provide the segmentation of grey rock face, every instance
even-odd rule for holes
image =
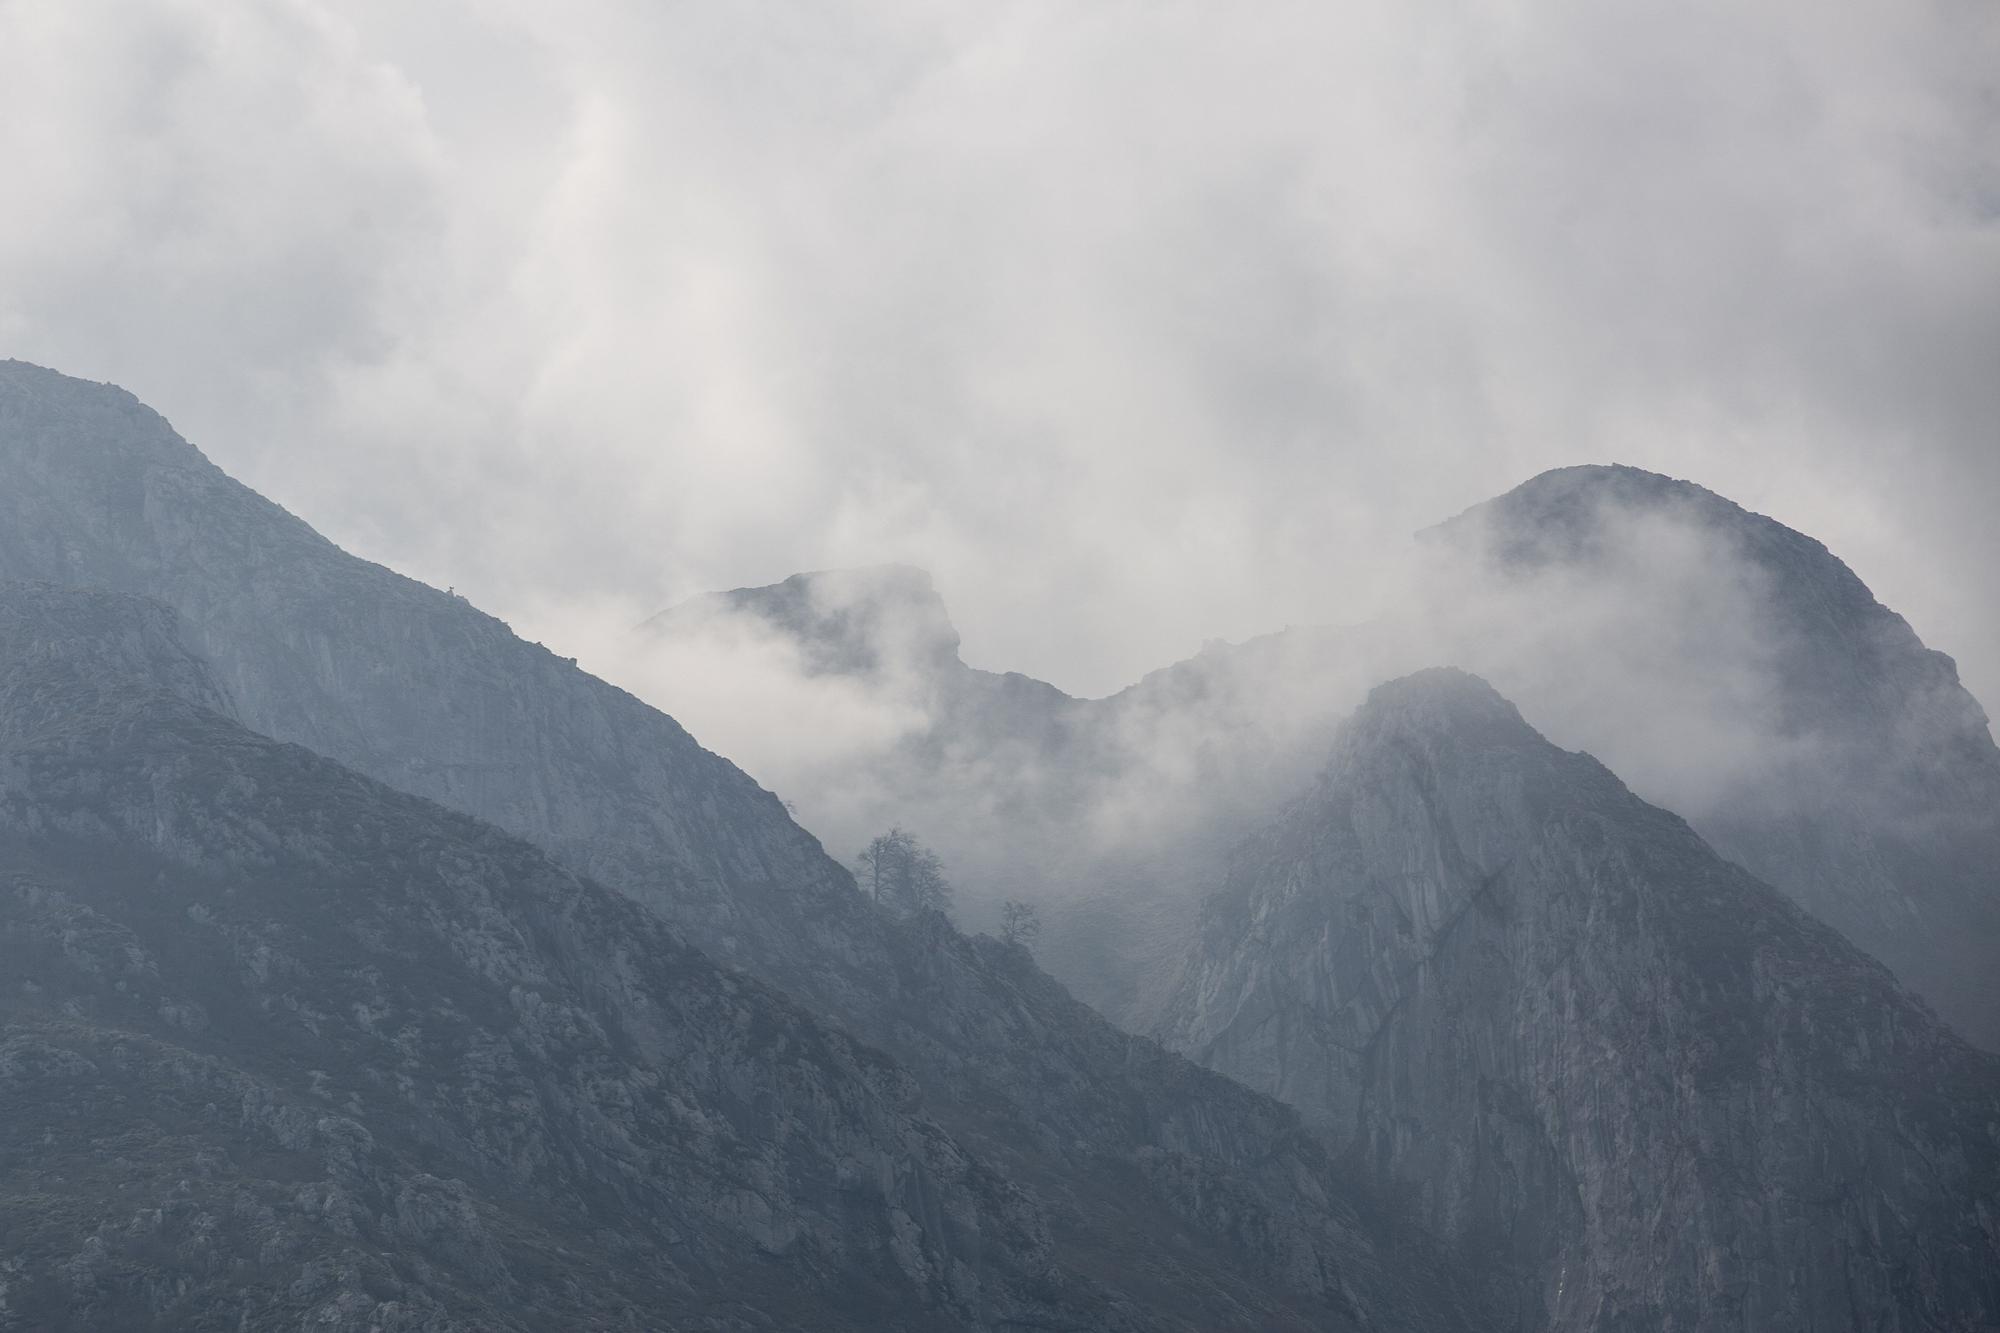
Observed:
[[[747,978],[722,972],[640,908],[560,869],[523,842],[236,725],[160,608],[127,597],[32,588],[0,592],[0,1221],[9,1243],[0,1328],[142,1329],[250,1325],[346,1329],[811,1328],[1002,1328],[1053,1320],[1085,1327],[1132,1326],[1093,1284],[1066,1275],[1035,1205],[914,1109],[919,1093],[902,1070]]]
[[[784,990],[818,1016],[891,1053],[952,1137],[1041,1202],[1057,1246],[1108,1289],[1107,1300],[1154,1329],[1342,1327],[1374,1322],[1412,1329],[1467,1328],[1448,1274],[1391,1220],[1366,1207],[1292,1112],[1108,1026],[1018,957],[969,942],[940,922],[897,923],[876,912],[773,797],[663,716],[454,598],[342,553],[295,519],[227,478],[127,394],[10,362],[0,381],[0,574],[143,593],[176,610],[187,642],[243,724],[523,837],[672,923],[705,952]]]
[[[1983,1329],[2000,1320],[2000,1061],[1968,1046],[1848,941],[1710,850],[1683,821],[1638,799],[1594,759],[1551,746],[1476,677],[1440,670],[1383,685],[1344,729],[1324,777],[1283,818],[1244,844],[1227,884],[1206,906],[1201,939],[1168,1015],[1168,1040],[1206,1063],[1301,1107],[1385,1189],[1411,1200],[1421,1221],[1448,1237],[1491,1293],[1498,1327],[1569,1330]]]

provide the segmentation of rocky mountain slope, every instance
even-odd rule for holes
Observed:
[[[1552,746],[1478,678],[1441,669],[1382,685],[1344,728],[1322,778],[1285,816],[1242,845],[1226,885],[1206,904],[1201,937],[1167,1017],[1171,1045],[1304,1109],[1360,1167],[1450,1241],[1491,1294],[1496,1327],[1557,1330],[1986,1329],[2000,1321],[2000,1060],[1967,1046],[1873,959],[1708,847],[1684,821],[1637,798],[1594,758]]]
[[[661,714],[452,597],[340,552],[292,516],[228,479],[128,394],[9,362],[0,383],[0,574],[142,593],[175,610],[188,644],[239,721],[383,782],[500,826],[641,904],[720,961],[740,966],[897,1060],[946,1132],[1034,1198],[1067,1265],[1159,1328],[1466,1327],[1450,1279],[1421,1241],[1355,1189],[1291,1110],[1117,1030],[1067,996],[1018,951],[964,937],[939,920],[894,921],[875,909],[771,795]]]
[[[1035,1205],[921,1114],[908,1075],[751,980],[721,971],[640,908],[562,870],[518,839],[241,728],[158,605],[124,596],[0,587],[0,1181],[0,1327],[43,1330],[293,1326],[319,1329],[848,1328],[1142,1327],[1101,1289],[1066,1272]]]
[[[807,944],[816,926],[847,911],[848,885],[775,798],[734,767],[714,759],[674,722],[456,598],[340,551],[297,518],[226,476],[152,412],[125,392],[11,361],[0,365],[0,576],[132,592],[168,605],[247,727],[333,758],[368,775],[530,837],[575,869],[648,897],[700,932],[705,948],[729,962],[757,935],[765,971],[783,969],[786,988],[817,999],[841,993],[857,968]],[[756,915],[782,909],[797,929],[758,932]]]

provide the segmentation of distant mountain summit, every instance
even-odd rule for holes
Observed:
[[[1961,685],[1951,658],[1930,649],[1821,543],[1698,486],[1625,467],[1579,467],[1550,472],[1431,531],[1432,544],[1456,551],[1531,606],[1595,596],[1623,599],[1617,615],[1550,615],[1531,649],[1503,647],[1487,655],[1551,728],[1632,776],[1647,777],[1716,845],[1883,960],[1976,1042],[2000,1050],[2000,758],[1983,709]],[[1693,689],[1675,696],[1650,692],[1639,652],[1658,651]],[[1563,669],[1564,661],[1606,665],[1586,681]]]
[[[1307,787],[1337,723],[1373,683],[1442,660],[1495,680],[1556,741],[1600,756],[1646,797],[1689,818],[1711,843],[1880,957],[1973,1041],[2000,1050],[2000,750],[1949,657],[1930,649],[1820,542],[1694,484],[1630,467],[1593,465],[1552,470],[1421,535],[1426,573],[1409,605],[1366,627],[1298,627],[1237,644],[1215,644],[1105,700],[1072,700],[1037,680],[978,672],[958,661],[948,618],[927,578],[902,568],[816,574],[701,600],[690,609],[739,616],[796,647],[807,668],[875,680],[924,719],[898,746],[820,767],[811,780],[842,797],[838,810],[805,801],[806,821],[837,842],[896,819],[918,822],[973,881],[969,901],[1036,896],[1060,923],[1045,948],[1051,967],[1095,1003],[1140,1029],[1156,1021],[1164,980],[1231,842]],[[693,632],[694,615],[652,622],[658,633]]]
[[[1697,485],[1624,466],[1583,466],[1550,471],[1421,534],[1432,543],[1453,545],[1510,574],[1526,576],[1555,570],[1581,575],[1612,573],[1638,556],[1637,521],[1654,517],[1674,519],[1724,545],[1763,596],[1771,621],[1763,627],[1774,673],[1783,679],[1780,725],[1791,730],[1838,731],[1861,742],[1929,743],[1939,747],[1931,762],[1972,766],[1982,774],[1994,751],[1986,714],[1961,685],[1952,659],[1925,646],[1903,618],[1878,602],[1862,581],[1822,543]]]
[[[796,574],[774,585],[703,594],[664,611],[640,624],[640,633],[662,635],[699,631],[727,618],[767,628],[801,649],[805,669],[814,674],[872,674],[896,671],[945,671],[959,663],[960,638],[928,573],[913,566],[891,564]]]
[[[1301,1107],[1393,1196],[1408,1199],[1491,1287],[1499,1326],[1533,1329],[1981,1329],[2000,1319],[2000,1059],[1971,1049],[1856,947],[1708,848],[1683,821],[1638,799],[1595,759],[1553,747],[1483,680],[1439,669],[1381,685],[1340,732],[1328,769],[1304,799],[1240,847],[1227,882],[1212,898],[1164,1028],[1170,1042],[1207,1064]]]

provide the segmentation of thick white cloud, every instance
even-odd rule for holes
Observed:
[[[977,660],[1103,691],[1217,636],[1370,610],[1387,549],[1405,533],[1552,465],[1612,458],[1692,477],[1824,538],[2000,707],[2000,624],[1984,586],[2000,559],[2000,88],[2000,31],[1987,3],[1471,3],[976,5],[318,4],[310,0],[0,0],[0,149],[12,206],[0,213],[0,339],[6,353],[125,383],[225,464],[358,549],[469,593],[535,636],[575,636],[703,587],[766,582],[798,569],[898,558],[934,568]]]

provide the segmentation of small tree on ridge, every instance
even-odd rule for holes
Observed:
[[[925,911],[948,911],[953,891],[944,874],[941,858],[906,831],[896,827],[872,840],[858,857],[858,877],[862,887],[876,903],[905,915]]]
[[[1009,899],[1004,902],[1002,908],[1002,940],[1011,945],[1017,945],[1031,952],[1041,932],[1041,925],[1037,911],[1031,904],[1019,900]]]

